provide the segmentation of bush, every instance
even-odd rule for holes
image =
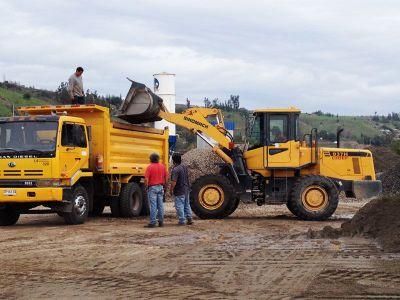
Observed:
[[[29,93],[24,93],[23,95],[23,99],[28,99],[26,100],[31,99],[31,94]]]

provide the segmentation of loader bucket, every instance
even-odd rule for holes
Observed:
[[[118,117],[130,123],[134,124],[152,122],[161,120],[158,114],[162,106],[163,99],[156,95],[147,87],[143,84],[130,80],[132,83],[127,95],[119,110]]]

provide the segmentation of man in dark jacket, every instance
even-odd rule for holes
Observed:
[[[186,166],[182,163],[180,154],[176,153],[172,156],[172,159],[174,166],[171,172],[171,181],[170,192],[174,195],[175,199],[175,206],[178,218],[179,219],[178,224],[181,225],[185,225],[185,220],[188,225],[193,224],[189,197],[190,187],[188,175],[188,170]]]

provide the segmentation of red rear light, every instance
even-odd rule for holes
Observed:
[[[229,149],[233,149],[235,146],[234,142],[229,142]]]

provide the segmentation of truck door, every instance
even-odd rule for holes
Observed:
[[[293,142],[290,137],[289,118],[289,114],[267,114],[267,143],[265,159],[264,163],[266,167],[286,167],[291,161],[291,149]]]
[[[64,122],[62,125],[60,147],[60,171],[64,177],[70,178],[79,170],[84,168],[88,168],[88,147],[86,130],[83,124],[72,123],[68,122]]]

